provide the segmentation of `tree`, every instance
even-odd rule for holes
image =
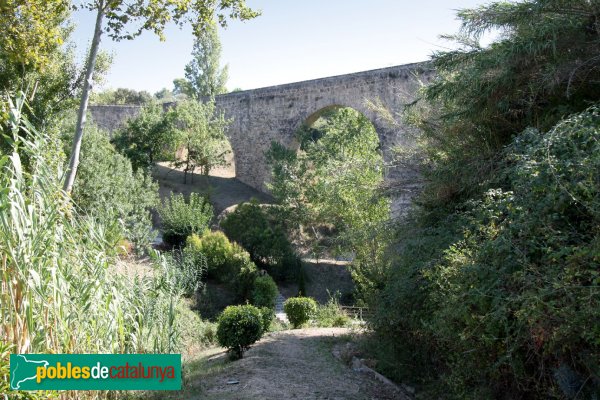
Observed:
[[[594,0],[530,0],[519,2],[496,2],[479,8],[463,10],[458,13],[463,25],[458,34],[445,37],[457,42],[459,49],[434,53],[432,61],[437,77],[422,93],[424,102],[419,102],[411,119],[424,132],[421,139],[425,162],[420,169],[429,183],[421,199],[433,211],[451,208],[468,198],[481,195],[487,188],[483,181],[497,181],[499,162],[498,151],[509,143],[515,135],[530,126],[546,131],[567,114],[582,111],[593,101],[600,99],[600,4]],[[502,31],[501,39],[487,47],[480,46],[479,39],[483,33],[495,30]]]
[[[182,87],[183,92],[197,99],[204,97],[214,98],[214,96],[227,92],[225,85],[228,77],[227,66],[220,68],[221,46],[217,30],[216,25],[209,25],[203,34],[196,39],[192,53],[193,58],[191,62],[186,65],[185,70],[186,83]]]
[[[203,175],[208,175],[213,167],[226,165],[225,157],[229,151],[225,147],[226,142],[225,131],[231,121],[225,119],[223,113],[217,113],[213,101],[203,103],[193,100],[188,100],[177,104],[169,113],[178,132],[179,147],[185,150],[185,159],[173,163],[179,167],[184,166],[184,183],[187,183],[187,173],[193,173],[199,166]]]
[[[164,160],[173,160],[176,150],[177,138],[174,134],[173,113],[164,113],[162,105],[156,102],[152,102],[143,107],[139,115],[135,118],[128,120],[126,126],[119,131],[114,140],[115,146],[119,151],[130,159],[134,170],[140,169],[147,170],[151,168],[155,161]]]
[[[189,83],[185,78],[177,78],[173,80],[173,94],[177,96],[184,96],[187,98],[192,93],[192,89],[190,84]]]
[[[600,3],[595,0],[528,0],[515,2],[500,1],[458,13],[463,26],[456,38],[461,46],[457,50],[435,53],[432,62],[437,75],[407,116],[423,130],[419,139],[425,188],[405,221],[395,230],[398,238],[391,250],[397,255],[372,299],[374,315],[370,322],[377,336],[377,348],[389,374],[399,381],[419,380],[423,387],[434,386],[422,379],[435,379],[440,391],[452,399],[511,398],[535,399],[592,398],[600,392],[598,360],[600,352],[599,331],[588,324],[599,319],[598,259],[600,186],[598,181],[600,116],[597,107],[587,108],[600,100]],[[497,41],[484,48],[478,44],[482,32],[500,30]]]
[[[51,55],[62,45],[64,37],[61,25],[68,16],[70,0],[3,0],[0,4],[0,30],[2,34],[2,41],[0,41],[0,54],[2,58],[26,67],[32,67],[39,70],[47,64]]]
[[[151,31],[158,35],[160,39],[164,40],[164,27],[169,22],[173,22],[180,26],[186,23],[191,23],[195,37],[199,37],[206,28],[214,23],[215,14],[221,26],[226,26],[228,17],[234,19],[246,20],[256,17],[258,13],[247,7],[244,0],[211,0],[207,1],[173,0],[140,1],[133,3],[129,3],[122,0],[97,0],[84,3],[81,7],[96,12],[96,20],[92,42],[86,66],[85,80],[81,98],[71,155],[64,184],[64,190],[70,193],[75,178],[79,161],[80,151],[88,104],[93,82],[92,77],[96,64],[102,33],[107,33],[112,40],[132,40],[145,31]]]
[[[75,61],[74,47],[69,41],[73,27],[68,22],[69,14],[69,0],[36,1],[6,0],[0,2],[0,31],[2,35],[0,42],[0,92],[10,97],[20,92],[26,93],[27,106],[22,109],[24,117],[48,136],[43,153],[47,162],[54,167],[62,167],[64,153],[60,138],[62,134],[57,127],[64,113],[75,106],[83,75],[82,69],[78,67]],[[107,67],[109,59],[101,53],[93,79],[100,80]],[[11,145],[0,138],[0,151],[8,149]],[[4,119],[0,114],[0,129],[5,130]],[[23,128],[19,134],[26,137],[30,134]],[[27,158],[24,167],[29,168]]]
[[[93,95],[90,100],[93,104],[109,104],[132,105],[144,105],[152,101],[152,95],[146,91],[138,91],[126,88],[118,88],[115,90],[107,90]]]
[[[383,181],[383,159],[379,151],[379,139],[372,125],[368,119],[353,109],[342,108],[325,115],[316,122],[313,128],[305,127],[298,132],[297,137],[301,147],[298,154],[274,142],[266,157],[272,166],[273,176],[270,188],[274,196],[283,208],[286,224],[318,252],[320,247],[324,246],[335,251],[361,253],[366,257],[376,258],[385,243],[377,237],[369,237],[380,223],[389,218],[389,201],[377,190]],[[371,243],[375,246],[368,249]]]

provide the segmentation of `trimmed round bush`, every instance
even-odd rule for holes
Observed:
[[[257,307],[250,305],[239,305],[237,306],[229,306],[223,311],[218,321],[217,336],[218,343],[222,346],[227,348],[232,358],[237,359],[242,358],[245,351],[253,344],[260,339],[263,333],[263,316],[261,312]]]
[[[260,309],[262,317],[263,330],[264,332],[268,332],[270,328],[271,323],[275,317],[275,313],[273,308],[269,307],[261,307]]]
[[[306,323],[314,316],[317,310],[317,304],[314,299],[307,297],[296,297],[287,299],[284,304],[284,310],[290,322],[295,329]]]
[[[264,275],[262,276],[258,276],[254,281],[252,292],[252,304],[258,307],[263,307],[274,308],[276,299],[279,292],[278,288],[274,280],[268,275]]]

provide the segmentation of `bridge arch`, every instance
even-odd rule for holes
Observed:
[[[384,160],[391,161],[392,149],[398,145],[410,146],[412,142],[411,128],[403,125],[390,126],[366,105],[368,101],[379,102],[390,110],[401,110],[404,105],[414,101],[419,87],[433,77],[433,73],[427,64],[417,63],[307,81],[219,95],[215,99],[217,108],[233,120],[227,135],[234,153],[236,176],[239,180],[258,190],[265,191],[270,175],[265,155],[273,140],[287,146],[293,146],[294,136],[298,127],[321,110],[338,106],[350,107],[360,112],[372,122],[380,139]],[[418,176],[408,168],[388,170],[387,179],[401,178],[404,182],[403,193],[394,202],[397,209],[405,208],[419,185]],[[112,130],[123,121],[123,115],[131,115],[131,110],[124,114],[122,106],[91,106],[91,111],[95,121],[102,127]]]

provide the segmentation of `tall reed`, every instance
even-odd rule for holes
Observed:
[[[91,353],[174,352],[177,343],[176,316],[175,311],[180,292],[175,275],[170,266],[159,257],[154,271],[150,276],[131,279],[115,271],[113,254],[105,238],[107,228],[78,214],[68,195],[62,191],[59,174],[49,166],[42,153],[46,138],[21,117],[21,111],[24,106],[23,96],[18,96],[15,101],[7,100],[8,118],[7,129],[12,134],[5,138],[13,149],[7,154],[0,155],[0,301],[0,342],[9,343],[17,352]]]

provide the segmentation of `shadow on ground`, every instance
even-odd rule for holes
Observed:
[[[224,176],[212,175],[206,176],[195,173],[193,174],[188,174],[187,183],[184,183],[184,174],[181,170],[170,168],[167,163],[160,163],[154,166],[152,175],[159,183],[159,194],[162,200],[171,192],[178,193],[182,193],[186,196],[193,192],[200,193],[204,195],[208,195],[215,210],[215,215],[219,215],[224,210],[229,207],[251,199],[255,198],[261,203],[273,203],[272,197],[251,187],[231,176]]]

